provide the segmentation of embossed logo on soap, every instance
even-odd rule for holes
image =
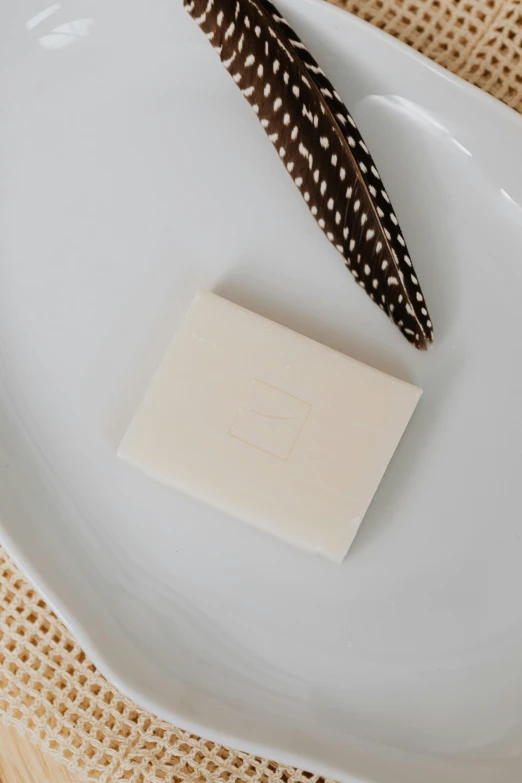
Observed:
[[[276,387],[255,378],[249,385],[247,397],[239,409],[229,431],[229,435],[280,459],[287,460],[304,428],[312,407],[309,403]]]

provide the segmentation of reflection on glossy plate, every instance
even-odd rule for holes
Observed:
[[[522,777],[522,373],[520,362],[522,275],[522,118],[362,22],[317,0],[281,0],[280,5],[329,74],[359,123],[388,186],[432,310],[438,343],[426,355],[415,352],[359,289],[312,220],[253,114],[178,0],[73,0],[53,5],[21,0],[0,10],[0,79],[3,98],[0,297],[0,538],[73,631],[104,674],[141,704],[176,724],[223,742],[347,780],[386,783],[512,783]],[[116,447],[187,304],[202,286],[424,388],[425,395],[343,567],[316,560],[146,478],[116,459]]]

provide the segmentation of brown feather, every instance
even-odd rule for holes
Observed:
[[[433,329],[424,298],[396,217],[373,160],[347,108],[303,43],[273,5],[266,0],[184,0],[185,7],[204,31],[231,75],[251,105],[314,217],[326,236],[341,254],[356,280],[397,325],[408,340],[420,349],[426,349],[433,340]]]

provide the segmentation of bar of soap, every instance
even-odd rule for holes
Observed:
[[[339,563],[344,558],[421,395],[420,389],[361,363],[207,291],[196,298],[174,338],[120,446],[119,455],[159,481],[191,495],[300,548]]]

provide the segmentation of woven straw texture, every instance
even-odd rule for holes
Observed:
[[[391,34],[449,70],[492,94],[518,111],[522,112],[522,0],[331,0],[334,4],[342,7]]]
[[[195,783],[250,781],[254,783],[315,783],[318,779],[310,774],[216,745],[167,724],[138,708],[107,683],[39,596],[0,549],[0,711],[3,721],[28,734],[38,746],[53,753],[84,780],[104,782],[126,780],[132,783],[189,781]],[[443,66],[479,86],[522,112],[522,0],[331,0],[419,50]]]
[[[0,714],[5,724],[14,726],[26,734],[42,749],[53,753],[83,780],[110,783],[123,780],[133,783],[235,783],[241,781],[265,783],[316,783],[318,777],[220,746],[173,727],[139,708],[123,696],[103,678],[45,603],[0,548]]]

